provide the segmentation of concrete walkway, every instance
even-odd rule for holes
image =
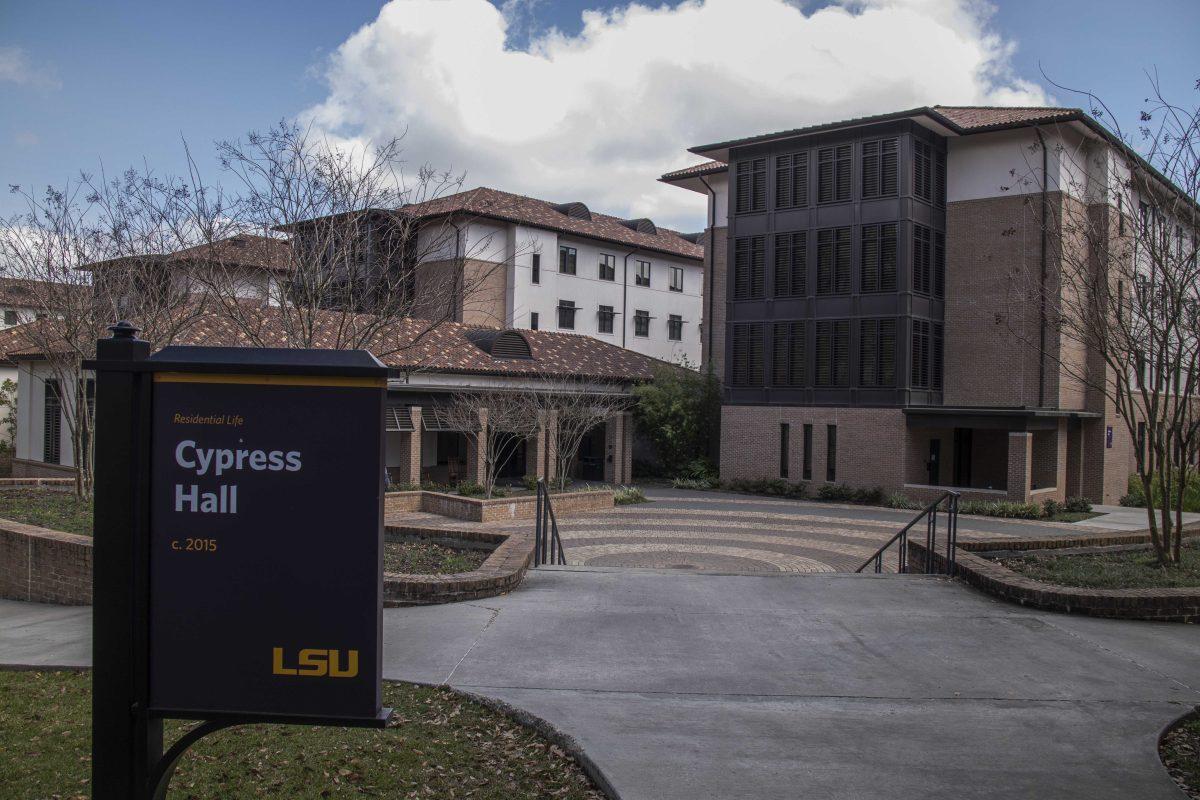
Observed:
[[[1120,531],[1135,531],[1146,530],[1148,526],[1145,508],[1136,508],[1107,505],[1094,505],[1093,510],[1104,515],[1086,520],[1078,524],[1089,527]],[[1200,513],[1184,513],[1182,517],[1185,525],[1191,523],[1200,522]]]
[[[818,798],[1048,798],[1176,800],[1182,796],[1159,763],[1155,742],[1162,727],[1200,701],[1200,626],[1111,621],[1038,613],[1003,604],[942,578],[919,576],[717,576],[656,570],[566,569],[536,571],[511,595],[485,601],[385,611],[385,677],[448,684],[523,708],[575,738],[626,800]],[[0,602],[0,660],[30,662],[42,642],[48,664],[85,653],[87,612]]]

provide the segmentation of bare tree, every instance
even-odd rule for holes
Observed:
[[[1197,407],[1200,402],[1200,270],[1197,263],[1197,240],[1200,235],[1200,153],[1200,109],[1169,103],[1152,79],[1153,95],[1140,117],[1137,142],[1127,136],[1102,102],[1090,94],[1094,115],[1106,125],[1104,138],[1083,139],[1062,129],[1040,130],[1027,165],[1013,172],[1020,184],[1033,190],[1024,195],[1042,226],[1048,261],[1059,266],[1050,276],[1029,269],[1014,278],[1015,302],[1039,309],[1038,337],[1012,327],[1018,337],[1112,409],[1135,444],[1136,475],[1146,499],[1152,545],[1162,565],[1179,563],[1184,493],[1200,444]],[[1047,180],[1046,156],[1062,166]],[[1050,200],[1048,192],[1061,191],[1061,200]]]
[[[451,426],[463,433],[483,457],[483,471],[481,483],[486,498],[492,497],[500,469],[515,455],[521,444],[537,434],[539,427],[537,396],[532,392],[496,390],[456,394],[444,413]]]
[[[574,466],[584,439],[598,426],[603,425],[612,417],[630,408],[633,400],[619,383],[578,378],[563,379],[544,376],[541,382],[545,387],[535,393],[536,401],[544,419],[552,420],[556,426],[555,479],[560,490],[565,489],[571,471]]]
[[[479,288],[516,255],[485,235],[469,241],[463,230],[470,219],[451,215],[428,217],[411,211],[414,206],[441,198],[460,189],[464,177],[423,165],[411,176],[404,175],[400,138],[371,147],[345,148],[294,124],[281,123],[272,130],[217,144],[219,160],[240,197],[234,209],[236,228],[248,236],[249,245],[235,252],[216,239],[211,241],[202,278],[215,305],[252,343],[273,346],[350,348],[380,348],[399,321],[421,319],[424,328],[416,340],[442,322],[456,320]],[[269,266],[276,277],[262,284],[246,275],[246,262]],[[287,234],[290,247],[279,247]],[[407,336],[405,346],[416,343]]]
[[[82,361],[94,357],[96,340],[107,326],[120,319],[137,319],[145,337],[161,346],[170,343],[204,312],[203,304],[186,283],[174,280],[163,267],[163,255],[198,243],[223,215],[219,193],[198,187],[192,179],[161,178],[148,169],[130,170],[112,179],[84,174],[60,188],[49,187],[41,194],[15,186],[10,189],[25,201],[26,211],[0,222],[0,249],[8,276],[25,279],[38,319],[20,329],[26,348],[44,357],[39,374],[50,397],[57,399],[71,444],[78,494],[91,494],[94,385],[83,373]]]

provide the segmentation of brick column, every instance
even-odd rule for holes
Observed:
[[[545,413],[542,427],[544,444],[542,453],[544,476],[548,482],[553,480],[557,477],[558,431],[558,412],[552,410]]]
[[[1022,503],[1030,502],[1030,484],[1032,468],[1032,432],[1008,432],[1008,484],[1007,496],[1010,501]]]
[[[479,423],[479,431],[474,435],[466,435],[467,449],[465,470],[463,480],[482,484],[486,473],[486,450],[487,422],[488,416],[487,409],[480,409],[478,413]]]
[[[409,410],[413,431],[400,433],[401,447],[400,462],[398,466],[400,483],[420,484],[422,429],[422,412],[421,407],[411,406]]]
[[[604,482],[611,484],[618,484],[617,473],[619,465],[617,454],[620,438],[620,430],[622,422],[621,415],[617,414],[608,418],[605,422],[605,446],[604,469]]]
[[[537,433],[526,440],[526,454],[525,475],[540,478],[546,478],[547,412],[541,411],[538,414],[538,426]]]
[[[621,412],[608,419],[605,424],[606,455],[605,460],[605,481],[614,484],[627,484],[631,482],[632,452],[632,433],[633,425],[631,412]]]
[[[1065,497],[1083,497],[1085,493],[1084,485],[1085,461],[1085,446],[1084,426],[1079,422],[1072,422],[1067,424],[1067,453],[1066,464]]]

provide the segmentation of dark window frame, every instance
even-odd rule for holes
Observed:
[[[837,450],[837,425],[828,423],[827,428],[826,480],[831,483],[836,482]]]
[[[734,214],[755,213],[766,210],[767,184],[767,157],[746,158],[737,162],[735,169],[735,179],[736,177]]]
[[[539,330],[539,312],[530,312],[530,330]]]
[[[790,322],[774,322],[772,328],[772,385],[776,387],[797,388],[807,386],[807,327],[805,321],[792,321]]]
[[[828,205],[852,201],[853,161],[853,144],[846,143],[819,148],[817,152],[817,205]]]
[[[48,379],[43,382],[44,393],[43,402],[43,463],[56,464],[61,464],[62,416],[62,397],[59,383],[57,379]]]
[[[635,285],[641,287],[651,287],[652,266],[650,261],[637,260],[635,270]],[[643,265],[645,269],[643,274]]]
[[[651,317],[648,310],[635,310],[634,317],[634,336],[639,337],[648,337],[649,335]]]
[[[844,226],[833,228],[824,228],[817,231],[816,259],[817,263],[816,295],[839,296],[849,295],[852,290],[852,282],[851,278],[853,253],[852,226]]]
[[[684,292],[684,268],[679,266],[671,265],[669,268],[669,290],[676,292]]]
[[[869,388],[891,388],[896,386],[896,367],[897,319],[893,317],[859,318],[859,386]]]
[[[734,267],[731,271],[732,279],[731,296],[733,300],[762,299],[765,294],[766,237],[762,235],[738,237],[734,240]]]
[[[805,151],[777,155],[775,161],[775,209],[805,208],[809,206],[809,153]]]
[[[558,321],[558,328],[564,330],[575,330],[575,318],[578,308],[573,301],[565,300],[559,300],[557,317]]]
[[[536,284],[540,284],[540,253],[532,253],[531,268],[531,283]]]
[[[730,382],[734,387],[762,387],[764,382],[765,370],[763,361],[764,353],[764,336],[765,328],[763,323],[736,323],[731,326],[730,342],[731,346]]]
[[[668,340],[673,341],[682,341],[682,332],[684,321],[681,315],[671,313],[668,317]]]
[[[888,137],[866,141],[860,143],[861,198],[865,200],[898,196],[899,188],[899,161],[900,141],[898,137]]]
[[[898,285],[899,222],[895,222],[861,225],[859,256],[859,277],[861,293],[887,293],[897,291]]]
[[[814,385],[821,388],[845,388],[850,385],[849,372],[850,319],[825,319],[816,321],[814,380]]]
[[[808,481],[812,481],[813,465],[813,424],[804,424],[802,433],[803,441],[802,464],[802,480]]]
[[[616,313],[613,306],[600,305],[598,308],[598,332],[604,334],[610,334],[614,333],[614,325]]]
[[[774,238],[774,267],[773,296],[778,297],[802,297],[807,295],[808,243],[808,230],[776,234]]]
[[[611,254],[600,253],[598,265],[598,279],[605,281],[615,281],[615,274],[616,256]]]
[[[779,469],[779,477],[785,479],[789,478],[790,442],[790,424],[785,422],[780,424],[780,429],[779,448],[780,452]]]
[[[559,244],[559,270],[560,274],[577,275],[577,261],[578,255],[577,248]]]

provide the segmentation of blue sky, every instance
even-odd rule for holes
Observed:
[[[343,41],[378,16],[380,3],[361,0],[138,2],[75,3],[46,0],[35,2],[0,1],[0,184],[36,185],[62,182],[83,167],[94,171],[102,161],[110,172],[145,160],[164,173],[180,169],[180,137],[186,137],[203,164],[211,164],[210,143],[310,111],[333,98],[343,103],[390,104],[412,87],[401,82],[381,100],[328,77],[332,62],[344,73],[382,68],[361,53],[331,62]],[[1083,102],[1045,83],[1040,70],[1064,85],[1097,89],[1125,120],[1131,122],[1148,90],[1144,71],[1158,67],[1166,89],[1185,102],[1194,102],[1200,61],[1195,42],[1200,29],[1200,4],[1194,0],[1154,0],[1133,5],[1115,0],[1000,0],[986,30],[1017,47],[1008,62],[1014,77],[1039,85],[1065,105]],[[450,160],[469,177],[525,192],[577,192],[611,211],[647,210],[677,221],[700,217],[694,206],[674,206],[656,194],[655,170],[687,162],[683,148],[710,131],[744,131],[731,120],[661,124],[681,129],[678,142],[650,154],[654,142],[639,142],[633,133],[588,144],[573,158],[597,160],[614,151],[648,149],[645,157],[627,164],[630,175],[644,175],[645,184],[610,191],[599,183],[620,172],[600,164],[594,173],[562,156],[535,171],[518,171],[499,163],[519,130],[491,140],[465,138],[459,149],[439,149],[445,134],[420,138],[426,99],[387,116],[318,114],[321,124],[348,137],[378,135],[401,123],[415,130],[413,159]],[[595,0],[529,1],[503,4],[510,20],[507,48],[523,49],[555,27],[568,37],[580,33],[582,10],[625,5]],[[510,150],[515,161],[554,147],[541,141]],[[699,119],[713,117],[702,94],[688,101]],[[0,214],[19,210],[16,201],[6,191],[0,197]],[[614,208],[628,194],[630,208]],[[822,6],[801,3],[806,14]],[[762,104],[779,103],[764,92]],[[953,5],[954,0],[929,0],[933,4]],[[765,116],[764,125],[787,117]]]

